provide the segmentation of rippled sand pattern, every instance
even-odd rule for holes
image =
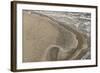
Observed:
[[[63,12],[45,11],[39,11],[23,10],[23,62],[31,62],[48,61],[52,61],[69,60],[76,60],[89,59],[91,58],[90,51],[90,26],[91,22],[90,17],[92,16],[88,13],[81,13],[67,12]]]

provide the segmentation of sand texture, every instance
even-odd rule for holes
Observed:
[[[23,43],[23,62],[33,62],[46,61],[50,61],[67,60],[74,60],[89,59],[90,57],[90,53],[89,55],[85,55],[90,52],[89,45],[89,32],[88,34],[84,32],[78,30],[81,30],[77,28],[74,24],[75,24],[75,21],[71,21],[71,23],[69,19],[64,20],[64,18],[60,20],[63,20],[61,21],[60,22],[59,17],[62,16],[64,16],[59,13],[57,14],[43,12],[41,11],[29,11],[25,10],[27,11],[23,11]],[[60,16],[57,15],[59,14]]]

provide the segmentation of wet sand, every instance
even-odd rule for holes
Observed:
[[[32,62],[45,61],[49,61],[64,60],[68,60],[81,59],[82,56],[86,53],[87,49],[87,41],[81,33],[73,29],[68,26],[63,26],[59,25],[61,24],[60,22],[56,22],[54,19],[50,18],[47,16],[35,13],[33,14],[27,13],[23,13],[23,62]],[[56,47],[54,47],[48,48],[53,45],[56,45]],[[50,50],[47,49],[49,48]]]

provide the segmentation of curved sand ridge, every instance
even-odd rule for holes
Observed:
[[[38,13],[28,14],[29,13],[24,13],[23,16],[23,62],[31,62],[44,61],[48,61],[46,60],[51,61],[62,60],[66,60],[81,59],[82,56],[86,53],[87,43],[87,42],[83,35],[76,30],[71,28],[72,27],[66,26],[68,25],[64,26],[59,22],[58,22],[52,18],[49,17]]]

